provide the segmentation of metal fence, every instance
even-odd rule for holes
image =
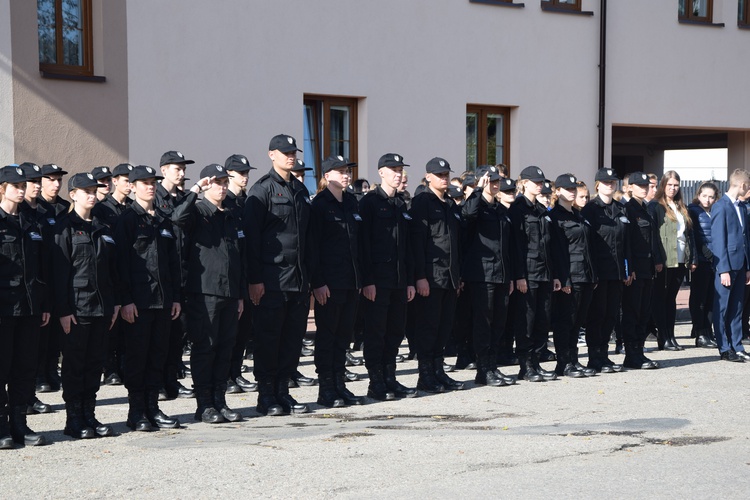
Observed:
[[[696,195],[699,187],[705,181],[682,181],[680,184],[680,189],[682,193],[682,198],[686,206],[690,204]],[[712,181],[718,188],[717,198],[723,196],[727,189],[728,185],[728,181]]]

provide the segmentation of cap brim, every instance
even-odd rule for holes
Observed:
[[[282,149],[278,148],[276,149],[280,151],[283,153],[288,153],[296,151],[297,152],[303,152],[303,151],[295,147],[289,147],[291,148],[286,148]]]

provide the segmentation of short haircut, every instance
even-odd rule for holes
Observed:
[[[736,169],[730,176],[729,180],[730,186],[738,186],[743,183],[750,185],[750,173],[744,170]]]

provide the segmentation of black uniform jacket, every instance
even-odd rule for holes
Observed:
[[[45,248],[42,239],[41,229],[35,218],[24,211],[19,211],[18,217],[10,216],[0,207],[0,316],[20,316],[37,315],[49,311],[48,290],[46,284]]]
[[[55,242],[53,249],[53,271],[56,275],[53,281],[55,316],[62,317],[72,314],[84,317],[107,317],[113,314],[115,305],[119,304],[116,294],[117,271],[115,241],[111,229],[95,217],[89,222],[83,220],[76,212],[72,211],[60,220],[56,227]]]
[[[414,261],[414,280],[427,279],[431,287],[446,289],[452,288],[458,289],[460,282],[460,266],[461,260],[460,247],[461,209],[453,200],[446,197],[443,202],[428,188],[414,198],[409,213],[412,219],[410,225],[412,249]]]
[[[248,194],[243,221],[245,229],[247,256],[247,283],[252,284],[264,283],[265,290],[308,293],[309,283],[307,255],[307,236],[311,210],[306,188],[292,174],[289,181],[285,181],[273,168],[269,173],[260,178],[251,188]]]
[[[390,198],[382,188],[378,186],[366,194],[359,203],[359,213],[362,219],[360,234],[360,245],[362,280],[362,286],[373,285],[387,289],[401,289],[414,285],[413,258],[409,236],[409,222],[411,218],[405,201],[399,192]]]
[[[658,228],[648,212],[645,203],[641,205],[632,197],[626,205],[630,226],[632,263],[629,261],[630,272],[636,272],[636,278],[649,279],[653,278],[655,274],[655,265],[664,264],[658,247],[659,239]]]
[[[592,260],[598,276],[599,280],[626,280],[630,272],[631,251],[630,244],[630,221],[624,204],[615,200],[608,204],[604,203],[597,195],[580,212],[592,227]],[[626,274],[626,263],[629,265]]]
[[[49,202],[40,195],[39,195],[36,200],[39,207],[40,204],[43,210],[47,215],[49,225],[55,225],[56,221],[63,217],[68,213],[70,206],[70,202],[58,196],[56,198],[53,202]]]
[[[241,221],[243,216],[245,206],[247,198],[246,192],[241,192],[240,195],[236,195],[231,191],[227,189],[227,194],[224,200],[223,204],[223,208],[231,211],[236,219]]]
[[[529,281],[548,282],[557,277],[552,259],[553,245],[552,221],[546,208],[536,200],[533,204],[526,196],[521,195],[517,197],[509,209],[509,214],[513,227],[513,235],[518,257],[515,275],[515,279],[525,279]]]
[[[156,196],[154,201],[154,205],[163,215],[174,223],[188,210],[197,199],[197,194],[191,191],[183,191],[178,189],[174,197],[165,189],[161,183],[157,183]],[[181,287],[185,286],[187,273],[185,252],[189,242],[180,226],[175,225],[174,230],[176,239],[178,256],[181,264],[180,267],[181,278],[180,279]]]
[[[557,243],[558,250],[554,252],[555,268],[563,287],[570,286],[574,283],[597,283],[597,278],[592,259],[592,231],[589,224],[575,207],[570,211],[557,204],[550,212],[550,216],[553,222],[554,239]]]
[[[92,211],[92,215],[111,228],[114,229],[118,218],[132,202],[132,199],[126,197],[124,203],[119,203],[111,194],[107,194],[104,199],[96,203]]]
[[[506,208],[500,202],[488,203],[483,196],[481,189],[477,189],[471,194],[462,207],[462,212],[466,227],[466,246],[463,254],[462,279],[467,282],[508,283],[512,278],[511,270],[515,267],[515,256],[516,250],[512,245],[512,225]]]
[[[171,308],[172,303],[180,301],[180,266],[177,248],[177,241],[173,223],[157,209],[152,217],[135,201],[120,217],[116,226],[115,235],[120,286],[120,298],[123,306],[134,303],[137,308],[154,309],[162,309]]]
[[[359,233],[362,222],[356,197],[351,193],[344,190],[342,202],[338,202],[329,189],[323,189],[312,201],[310,242],[311,284],[314,289],[326,285],[331,289],[351,290],[361,288],[362,284],[359,260],[360,256],[358,247]]]
[[[184,231],[190,243],[186,250],[187,282],[185,288],[186,292],[238,299],[243,298],[248,294],[245,278],[244,232],[239,219],[228,209],[220,210],[213,204],[205,200],[188,202],[188,208],[176,222]]]

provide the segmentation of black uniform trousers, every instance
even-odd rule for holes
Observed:
[[[187,328],[187,314],[184,312],[185,306],[184,300],[180,302],[183,310],[178,318],[170,323],[169,329],[168,344],[163,373],[163,387],[170,388],[174,388],[178,383],[179,373],[183,371],[185,367],[182,358],[184,350]]]
[[[597,288],[592,296],[586,323],[586,341],[588,349],[601,349],[606,353],[613,329],[619,320],[621,302],[624,283],[620,280],[603,280],[598,282]]]
[[[118,318],[111,330],[107,331],[107,338],[106,359],[104,369],[104,373],[105,377],[115,373],[122,376],[122,368],[124,356],[124,320]]]
[[[202,294],[190,293],[187,297],[187,334],[192,346],[190,357],[193,383],[196,390],[217,388],[226,386],[229,375],[231,356],[235,346],[238,321],[238,299]]]
[[[317,327],[314,357],[316,373],[321,374],[343,374],[345,370],[346,353],[349,346],[355,321],[359,294],[358,290],[329,289],[330,294],[325,305],[320,305],[316,300],[314,306],[316,329]]]
[[[229,379],[235,380],[242,375],[242,369],[246,348],[249,341],[252,337],[252,311],[254,308],[249,300],[244,300],[244,310],[242,315],[238,321],[236,338],[230,361]]]
[[[7,404],[11,407],[26,405],[34,398],[35,388],[35,377],[37,366],[41,316],[0,316],[0,409]]]
[[[710,263],[706,262],[699,262],[697,267],[691,274],[689,302],[689,307],[692,324],[692,337],[710,334],[712,328],[710,315],[713,307],[714,283],[714,271]]]
[[[622,296],[622,315],[621,326],[623,334],[623,342],[626,344],[642,344],[645,340],[648,334],[647,327],[651,314],[652,307],[653,279],[649,278],[638,278],[633,280],[632,284],[624,288]]]
[[[107,329],[111,321],[111,317],[80,317],[76,317],[77,324],[71,323],[70,331],[64,338],[62,351],[63,355],[62,368],[63,398],[67,403],[95,399],[100,386],[100,379],[106,356]]]
[[[540,354],[546,346],[549,334],[552,292],[553,288],[551,282],[543,282],[527,281],[528,289],[525,294],[518,292],[517,308],[514,312],[515,320],[516,349],[519,357]]]
[[[130,393],[142,393],[146,391],[156,391],[162,388],[163,380],[163,373],[168,346],[171,317],[171,308],[169,309],[139,309],[134,324],[124,322],[126,339],[124,372],[125,376],[124,383]]]
[[[471,290],[465,287],[461,294],[457,299],[455,316],[452,330],[448,345],[453,344],[457,356],[463,359],[467,358],[474,362],[475,354],[473,346],[472,321],[472,305]]]
[[[661,335],[666,335],[666,338],[673,338],[676,315],[676,298],[686,273],[686,269],[685,264],[679,264],[674,268],[668,268],[665,266],[663,270],[657,274],[654,280],[653,301],[654,305],[653,310],[653,315],[657,328]]]
[[[254,352],[254,376],[259,383],[278,383],[291,377],[297,371],[303,339],[305,334],[310,302],[309,293],[266,291],[259,304],[253,311]]]
[[[59,318],[53,315],[48,324],[40,329],[38,347],[36,376],[39,381],[49,381],[50,376],[54,376],[53,371],[56,373],[61,352],[61,347],[64,334],[60,325]]]
[[[562,363],[574,362],[574,351],[577,347],[579,330],[583,325],[588,313],[592,298],[594,287],[593,283],[573,283],[569,294],[560,291],[555,293],[552,302],[552,319],[553,339],[558,361]]]
[[[509,284],[478,282],[470,282],[466,284],[471,301],[471,310],[473,330],[473,349],[478,359],[489,357],[494,364],[498,352],[501,336],[506,325],[509,299]]]
[[[364,356],[365,366],[370,369],[394,364],[398,349],[404,338],[406,325],[407,303],[407,296],[406,289],[391,289],[376,287],[376,294],[374,302],[362,297],[360,301],[360,307],[363,311],[365,319],[364,326]]]
[[[445,346],[452,330],[457,300],[457,291],[453,289],[443,289],[430,286],[429,296],[425,297],[418,295],[414,298],[415,306],[415,328],[414,337],[417,355],[421,359],[435,359],[444,355]]]

